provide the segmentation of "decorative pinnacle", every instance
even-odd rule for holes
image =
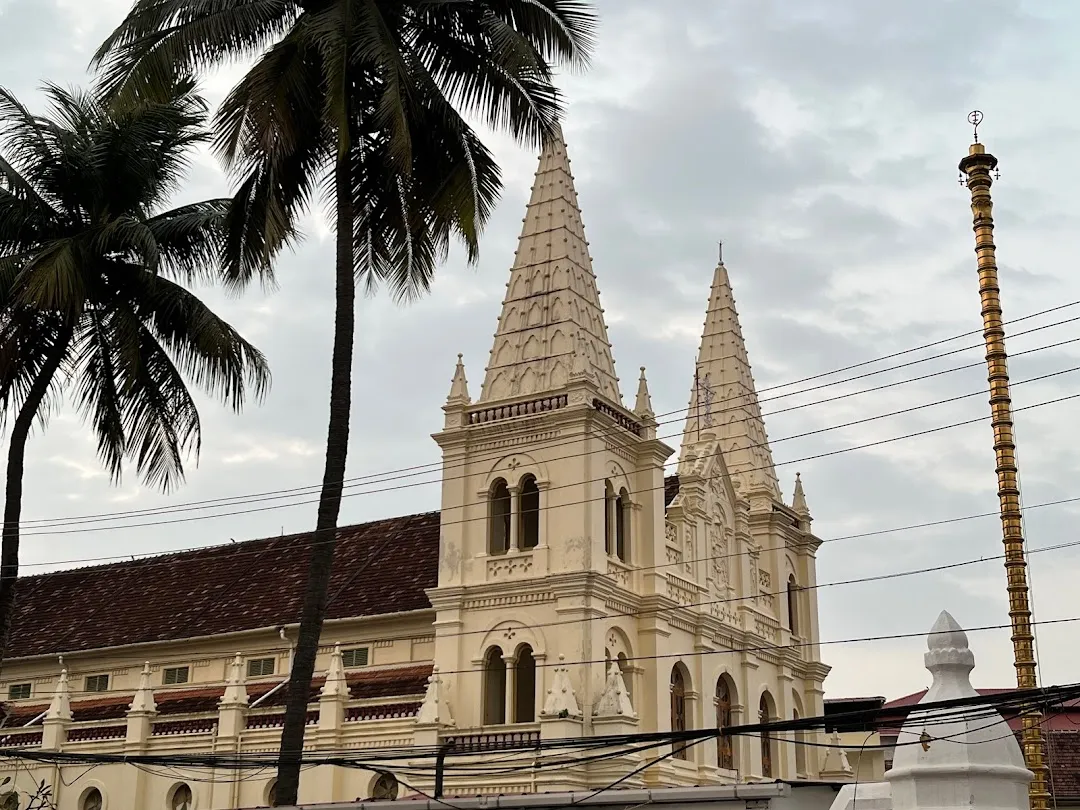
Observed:
[[[978,110],[973,110],[967,117],[968,122],[973,126],[974,136],[974,142],[978,144],[978,127],[982,122],[984,117],[982,112]]]

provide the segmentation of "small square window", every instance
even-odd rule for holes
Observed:
[[[354,668],[367,666],[369,659],[369,649],[366,647],[347,649],[342,651],[342,663],[345,668]]]
[[[175,685],[188,683],[190,679],[190,674],[188,666],[175,667],[165,668],[163,672],[163,685]]]
[[[91,692],[105,692],[109,690],[109,674],[100,674],[98,675],[86,676],[84,683],[84,691]]]
[[[247,675],[249,678],[266,676],[275,674],[275,659],[271,657],[269,658],[249,659],[247,662]]]
[[[31,698],[32,686],[30,683],[19,683],[9,685],[8,700],[21,700]]]

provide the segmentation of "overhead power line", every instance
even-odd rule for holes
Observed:
[[[38,526],[43,527],[59,522],[66,524],[114,519],[124,516],[141,516],[224,506],[314,494],[321,485],[314,484],[288,489],[274,490],[196,501],[170,506],[73,516],[64,518],[45,518],[22,521],[24,527]],[[345,479],[343,483],[346,488],[369,485],[446,471],[455,465],[445,466],[439,461]],[[891,383],[814,402],[791,406],[763,414],[767,416],[796,410],[947,374],[983,366],[982,361]],[[957,338],[980,333],[974,331],[891,354],[818,374],[797,381],[759,389],[759,393],[825,377],[948,342]],[[757,400],[763,402],[846,383],[957,353],[983,347],[979,344],[916,360],[896,366],[810,388]],[[1012,334],[1014,337],[1074,322],[1080,320],[1079,316]],[[1013,353],[1014,357],[1078,342],[1079,338]],[[1014,323],[1080,304],[1076,301],[1019,318],[1009,323]],[[573,443],[563,440],[537,443],[546,449]],[[725,406],[719,413],[745,408],[749,402]],[[685,414],[689,407],[657,415],[657,419],[674,414]],[[502,421],[504,425],[531,417],[518,417]],[[677,438],[680,434],[675,433],[660,438]],[[501,457],[497,453],[491,460]],[[290,506],[303,504],[285,504]]]
[[[119,525],[22,532],[23,537],[76,534],[94,531],[107,531],[194,522],[232,516],[257,513],[316,503],[315,500],[237,510],[208,515],[200,515],[163,520],[138,522]],[[769,470],[773,467],[783,466],[830,457],[845,453],[927,435],[989,420],[989,414],[978,417],[897,436],[778,462],[773,465],[747,468],[737,471],[743,473]],[[378,494],[412,488],[437,482],[421,482],[393,486],[356,493],[345,493],[343,497]],[[1012,409],[1014,414],[1036,408],[1076,399],[1080,394],[1071,394]],[[564,484],[549,486],[547,492],[606,480],[601,477]],[[799,438],[826,433],[842,426],[831,426],[800,434]],[[486,520],[484,516],[442,522],[442,526]],[[876,419],[887,418],[917,409],[913,408],[901,412],[883,415],[853,422],[848,425],[859,424]],[[547,509],[567,507],[587,503],[590,499],[553,505]],[[657,490],[662,487],[634,491],[635,495]],[[935,401],[917,407],[921,408],[942,403]],[[1055,374],[1062,374],[1073,371],[1069,369]],[[719,450],[711,456],[723,455]]]

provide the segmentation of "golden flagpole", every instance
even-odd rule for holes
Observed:
[[[1025,689],[1037,688],[1037,678],[1021,515],[1009,380],[993,229],[991,187],[998,160],[978,142],[977,129],[983,114],[974,110],[968,119],[975,129],[974,143],[958,166],[970,191],[988,376],[1000,514],[1003,532],[1012,641],[1018,688]],[[1040,712],[1030,711],[1023,714],[1022,740],[1025,763],[1034,775],[1029,791],[1030,810],[1047,810],[1049,801]]]

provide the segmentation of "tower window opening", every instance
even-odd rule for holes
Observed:
[[[503,657],[503,650],[497,646],[490,647],[484,657],[483,674],[483,725],[503,725],[506,720],[506,667]]]
[[[509,547],[511,524],[511,497],[506,481],[498,478],[491,487],[489,502],[489,532],[488,553],[492,555],[503,554],[507,552]]]
[[[532,648],[528,644],[523,644],[518,648],[514,665],[514,712],[513,723],[530,723],[535,721],[536,689],[536,664]]]
[[[788,579],[786,591],[788,614],[788,620],[790,633],[795,636],[799,635],[798,618],[798,595],[799,589],[794,575],[792,574]]]
[[[630,508],[629,495],[626,489],[622,489],[615,501],[615,553],[618,559],[624,562],[629,562],[629,540]]]
[[[604,526],[605,550],[608,555],[612,555],[614,550],[614,534],[615,530],[614,521],[614,515],[616,496],[612,484],[609,480],[605,481],[604,494]]]
[[[535,477],[527,474],[522,480],[520,488],[520,542],[523,549],[535,548],[539,543],[540,492]]]

